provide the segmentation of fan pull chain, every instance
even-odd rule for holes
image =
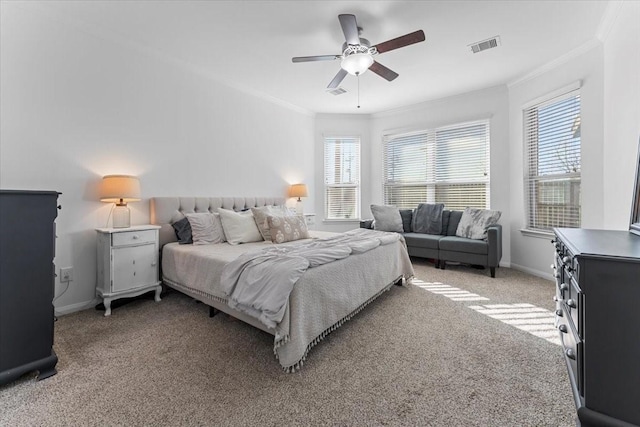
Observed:
[[[357,107],[359,110],[360,106],[360,90],[359,77],[360,73],[356,73],[357,81]]]

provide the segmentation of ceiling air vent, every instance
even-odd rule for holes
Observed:
[[[330,93],[334,95],[340,95],[347,92],[346,90],[340,87],[337,87],[337,88],[329,90],[327,91]]]
[[[500,45],[500,36],[496,36],[470,45],[468,45],[471,49],[473,53],[478,53],[488,49],[494,48]]]

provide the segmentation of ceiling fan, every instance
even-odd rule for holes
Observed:
[[[346,40],[342,47],[342,54],[336,55],[326,55],[299,57],[292,58],[293,63],[321,61],[341,59],[341,69],[329,84],[327,89],[336,89],[347,74],[358,76],[368,69],[389,81],[394,80],[399,75],[373,59],[373,56],[379,54],[403,47],[420,42],[425,41],[424,31],[420,30],[372,46],[368,40],[359,36],[361,29],[357,24],[355,15],[349,14],[340,14],[338,17]]]

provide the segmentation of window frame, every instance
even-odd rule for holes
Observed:
[[[582,221],[582,139],[580,135],[578,150],[579,167],[577,172],[558,173],[550,174],[531,173],[532,168],[540,169],[539,154],[534,165],[531,153],[533,149],[531,145],[539,143],[539,137],[533,142],[529,136],[530,126],[528,118],[532,109],[539,110],[543,108],[558,104],[564,101],[577,97],[579,98],[578,117],[582,118],[582,100],[580,87],[582,85],[578,82],[563,88],[559,89],[525,104],[522,108],[523,180],[524,228],[520,230],[527,235],[544,237],[553,235],[553,228],[569,226],[556,222],[548,228],[536,227],[532,210],[532,200],[531,187],[534,183],[561,181],[577,184],[577,194],[578,200],[577,205],[565,202],[565,207],[577,206],[578,211],[576,228],[581,227]],[[571,185],[564,191],[569,193],[569,199],[573,198]],[[563,214],[563,221],[569,221],[570,217]],[[539,193],[536,199],[537,205],[541,205]],[[551,167],[550,163],[545,163],[546,167]],[[536,132],[539,132],[539,126],[536,126]]]
[[[394,187],[399,189],[412,187],[424,188],[425,195],[422,199],[419,195],[413,196],[420,198],[419,202],[434,203],[444,203],[447,209],[446,200],[437,200],[438,187],[445,188],[449,187],[453,188],[457,185],[483,185],[484,195],[484,204],[480,206],[472,205],[484,209],[490,209],[491,203],[490,191],[491,185],[491,122],[490,118],[476,120],[466,121],[446,125],[399,133],[384,134],[382,144],[382,196],[384,204],[394,204],[394,200],[389,198],[389,194]],[[471,178],[467,179],[455,178],[442,179],[437,176],[437,169],[447,163],[438,164],[438,150],[447,150],[446,141],[436,137],[440,133],[468,129],[475,126],[483,126],[486,143],[482,148],[484,157],[483,179]],[[389,179],[388,167],[396,167],[390,166],[387,159],[390,154],[389,144],[398,139],[411,137],[423,140],[425,155],[424,165],[425,169],[418,172],[424,175],[426,179],[398,184]],[[464,166],[471,167],[472,161]],[[409,202],[412,209],[414,203]]]
[[[359,222],[361,219],[361,206],[362,202],[361,195],[361,188],[362,182],[361,178],[362,170],[362,143],[360,135],[346,134],[331,134],[329,135],[323,135],[323,199],[324,203],[323,212],[323,221],[332,222]],[[327,142],[335,143],[340,140],[353,140],[357,147],[357,183],[345,183],[327,184]],[[329,188],[355,188],[355,197],[354,216],[346,218],[340,217],[329,217],[330,209],[329,200]]]

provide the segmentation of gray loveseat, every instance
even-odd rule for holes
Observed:
[[[487,267],[489,268],[491,277],[495,277],[495,270],[499,265],[502,255],[502,226],[497,224],[487,227],[487,240],[481,240],[472,239],[455,236],[463,211],[456,211],[444,210],[442,214],[442,234],[432,234],[416,233],[411,231],[411,216],[412,210],[400,210],[403,221],[404,236],[410,256],[434,259],[436,268],[446,269],[446,262],[456,262]],[[360,222],[360,228],[373,228],[373,220],[364,220]]]

